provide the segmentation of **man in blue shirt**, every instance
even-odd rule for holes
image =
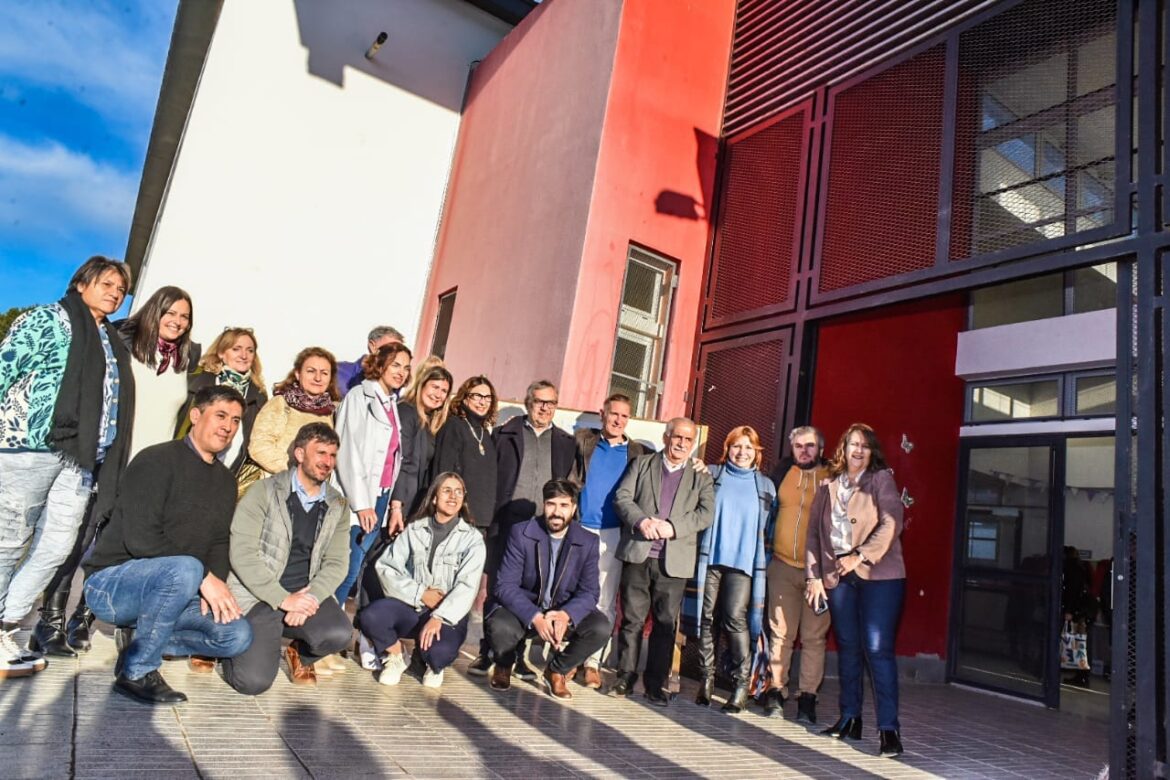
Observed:
[[[616,616],[616,597],[623,565],[614,554],[620,538],[621,523],[613,507],[613,497],[619,480],[629,461],[646,453],[643,446],[624,435],[632,410],[631,400],[623,394],[614,394],[605,400],[600,413],[602,429],[585,428],[576,431],[576,457],[570,479],[581,486],[581,526],[599,537],[599,562],[600,596],[597,607],[613,624]],[[584,686],[596,689],[601,687],[600,664],[606,649],[604,645],[587,658],[582,668]]]
[[[338,361],[338,386],[343,397],[352,389],[361,384],[363,377],[361,365],[365,355],[375,354],[381,347],[393,343],[405,343],[405,338],[401,332],[390,326],[375,326],[368,334],[367,353],[354,361]]]

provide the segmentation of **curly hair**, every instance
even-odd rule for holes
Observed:
[[[464,405],[468,395],[473,388],[481,384],[488,386],[492,397],[490,407],[484,421],[486,426],[493,426],[497,420],[499,408],[498,395],[494,386],[486,376],[478,375],[465,380],[448,403],[448,413],[466,420],[466,410]]]
[[[847,471],[847,447],[850,436],[854,433],[861,433],[870,449],[871,456],[868,471],[879,471],[889,468],[879,441],[875,432],[871,427],[863,423],[854,423],[847,428],[840,438],[834,455],[830,463],[830,473],[834,478]]]
[[[407,355],[408,374],[407,379],[409,383],[409,375],[410,361],[413,357],[410,349],[400,342],[392,342],[381,347],[374,353],[366,355],[361,362],[361,366],[363,378],[369,380],[379,380],[386,368],[396,356],[403,353]]]

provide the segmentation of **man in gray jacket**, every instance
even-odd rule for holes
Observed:
[[[251,485],[238,505],[231,525],[229,587],[252,628],[254,640],[248,651],[223,663],[224,679],[238,692],[256,696],[271,687],[278,669],[282,636],[293,640],[285,650],[293,683],[314,684],[317,678],[312,665],[319,658],[343,650],[352,639],[352,623],[333,595],[347,573],[349,562],[348,514],[344,497],[327,483],[335,467],[339,438],[333,429],[324,423],[310,423],[301,428],[292,445],[297,467]]]
[[[618,678],[611,692],[619,696],[630,695],[635,681],[646,614],[652,614],[653,622],[643,680],[647,700],[661,707],[670,703],[665,687],[670,670],[681,603],[687,579],[695,574],[698,534],[711,525],[714,517],[714,488],[711,476],[705,471],[686,467],[697,436],[697,425],[687,418],[677,417],[668,422],[662,452],[637,458],[627,466],[614,496],[614,507],[623,526],[616,557],[624,562],[620,588],[623,613],[618,643]]]

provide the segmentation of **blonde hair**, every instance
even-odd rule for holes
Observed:
[[[208,373],[217,375],[224,369],[224,362],[219,355],[232,347],[240,337],[247,337],[252,340],[255,353],[250,373],[253,384],[262,389],[266,389],[258,347],[258,342],[252,329],[243,327],[227,327],[209,346],[199,362],[199,368]]]

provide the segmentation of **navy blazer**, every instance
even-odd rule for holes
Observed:
[[[549,569],[549,535],[539,518],[533,518],[512,527],[497,575],[494,596],[497,606],[504,606],[526,626],[531,625],[533,619],[544,611],[540,606]],[[566,611],[574,625],[578,625],[596,608],[600,594],[599,575],[599,539],[574,520],[570,523],[557,561],[550,609]]]

